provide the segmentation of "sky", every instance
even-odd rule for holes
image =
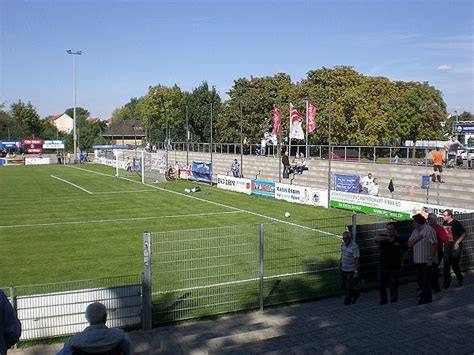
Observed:
[[[467,111],[474,112],[474,0],[334,0],[330,1],[272,0],[177,0],[173,1],[129,0],[0,0],[0,102],[6,109],[19,100],[32,103],[42,118],[63,112],[73,105],[73,56],[66,54],[67,49],[82,50],[82,56],[76,56],[76,105],[88,109],[93,117],[110,118],[113,110],[126,104],[131,98],[146,95],[149,85],[179,86],[182,90],[191,91],[205,81],[216,88],[224,100],[236,79],[274,75],[281,72],[289,74],[294,82],[304,79],[308,71],[345,64],[368,76],[383,76],[393,80],[428,82],[441,91],[450,113]]]

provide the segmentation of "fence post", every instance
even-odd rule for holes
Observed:
[[[142,275],[142,324],[143,330],[152,330],[152,311],[151,278],[151,236],[150,232],[144,232],[143,241],[144,271]]]
[[[259,267],[259,291],[260,307],[260,311],[263,311],[264,307],[264,225],[262,222],[260,225],[260,246]]]
[[[352,215],[352,238],[354,242],[356,242],[357,228],[357,215],[358,214],[354,213]]]

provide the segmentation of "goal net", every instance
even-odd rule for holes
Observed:
[[[165,156],[159,153],[152,153],[141,150],[114,150],[114,156],[116,172],[116,177],[124,177],[139,180],[143,183],[152,184],[157,183],[166,182],[166,178],[165,174],[167,165]]]

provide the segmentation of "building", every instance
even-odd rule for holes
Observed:
[[[49,120],[49,122],[55,126],[60,132],[64,132],[69,134],[73,129],[74,125],[74,120],[68,115],[64,113],[61,114],[55,115],[53,115]]]
[[[124,145],[128,144],[133,145],[142,145],[146,137],[145,131],[140,127],[141,123],[139,120],[124,120],[117,124],[109,126],[102,134],[102,138],[103,136],[106,140],[108,144],[113,144]]]

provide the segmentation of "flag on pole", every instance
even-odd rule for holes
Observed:
[[[304,139],[305,137],[302,127],[303,118],[298,112],[296,108],[290,103],[290,139]]]
[[[307,128],[307,132],[310,133],[314,131],[316,127],[315,119],[316,111],[316,107],[313,105],[308,101],[308,115]]]
[[[394,188],[393,182],[391,178],[388,186],[388,190],[392,193],[393,193],[395,189]]]
[[[277,105],[273,105],[273,129],[272,133],[275,135],[279,135],[280,133],[280,121],[281,121],[280,117],[280,113],[279,109]]]

